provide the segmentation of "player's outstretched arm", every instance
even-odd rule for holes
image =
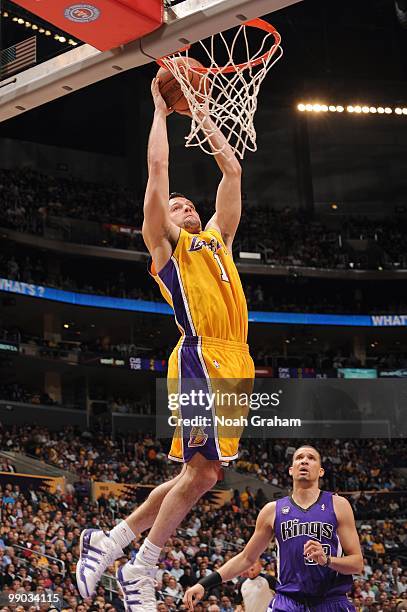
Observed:
[[[202,128],[213,151],[221,151],[214,155],[216,161],[222,173],[222,179],[218,187],[216,201],[216,210],[215,214],[208,223],[206,227],[213,227],[220,232],[227,247],[231,251],[232,244],[240,221],[242,205],[241,200],[241,166],[225,136],[208,115],[206,115],[202,123]]]
[[[361,550],[358,534],[356,529],[354,516],[352,508],[347,499],[338,495],[333,497],[334,508],[338,523],[337,531],[345,556],[341,557],[327,557],[324,552],[320,543],[310,539],[304,546],[304,554],[323,566],[328,565],[332,570],[345,575],[359,574],[363,573],[363,556]]]
[[[260,512],[257,518],[255,532],[241,553],[231,559],[217,571],[202,579],[195,585],[186,591],[184,598],[184,602],[189,610],[193,610],[196,602],[203,598],[206,589],[212,588],[230,580],[240,575],[251,567],[268,546],[273,534],[273,530],[276,502],[271,502],[264,507]]]
[[[169,162],[169,149],[166,118],[172,111],[168,109],[160,93],[158,79],[153,79],[151,89],[155,107],[154,117],[150,133],[148,148],[148,180],[144,202],[144,208],[143,237],[156,265],[160,268],[167,262],[172,253],[172,249],[179,236],[179,229],[170,221],[168,208],[169,190],[169,178],[168,174]]]

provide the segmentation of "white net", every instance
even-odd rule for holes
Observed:
[[[222,33],[214,35],[207,41],[199,43],[210,63],[206,68],[197,68],[191,65],[184,69],[189,57],[189,49],[161,59],[159,63],[169,71],[179,83],[186,99],[192,115],[191,129],[186,139],[186,147],[199,146],[206,154],[215,155],[223,151],[228,142],[236,155],[242,159],[247,150],[254,152],[257,148],[254,118],[257,108],[257,99],[260,87],[268,72],[282,56],[281,37],[271,25],[258,18],[239,27],[231,41]],[[216,146],[211,136],[218,127],[227,140]],[[253,27],[265,30],[259,43],[257,40],[253,50]],[[212,119],[212,128],[208,128],[207,115]],[[195,63],[191,55],[191,64]],[[196,84],[199,76],[199,88]]]

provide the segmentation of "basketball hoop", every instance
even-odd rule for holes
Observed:
[[[213,124],[222,131],[235,154],[242,159],[247,149],[253,152],[257,150],[254,118],[257,108],[257,99],[260,87],[268,72],[282,56],[281,36],[273,26],[264,20],[258,18],[240,25],[232,41],[227,41],[223,32],[210,37],[206,43],[199,41],[210,63],[208,67],[190,67],[185,71],[185,63],[174,61],[180,58],[188,61],[189,53],[189,46],[173,54],[157,60],[158,64],[170,72],[178,82],[187,101],[192,115],[191,129],[186,139],[186,147],[199,146],[206,154],[215,155],[223,151],[226,145],[218,149],[211,147],[209,142],[210,132],[206,122],[208,115],[212,120]],[[257,43],[255,51],[250,41],[252,28],[266,32],[260,44]],[[194,87],[194,79],[189,79],[189,70],[199,74],[200,82],[199,88]],[[226,53],[228,61],[221,66],[219,56]],[[242,51],[244,55],[239,61],[235,56]]]

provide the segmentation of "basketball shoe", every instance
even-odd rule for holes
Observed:
[[[137,560],[137,558],[132,561],[127,562],[125,565],[119,568],[116,575],[120,589],[122,593],[126,612],[156,612],[157,608],[157,603],[155,593],[155,588],[156,584],[155,577],[157,569],[155,566],[151,566]]]
[[[93,596],[101,576],[106,569],[113,564],[116,559],[124,555],[120,546],[113,541],[106,533],[101,530],[91,529],[86,529],[81,533],[80,540],[80,557],[76,567],[76,576],[78,589],[82,597],[85,598]]]

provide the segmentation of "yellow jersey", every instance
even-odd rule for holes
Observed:
[[[219,232],[213,228],[209,228],[196,234],[192,234],[181,228],[177,245],[170,259],[161,271],[157,273],[152,264],[150,272],[159,285],[163,297],[174,310],[176,321],[182,335],[212,337],[228,341],[246,343],[248,328],[248,314],[246,301],[239,275],[231,254],[227,249]]]

